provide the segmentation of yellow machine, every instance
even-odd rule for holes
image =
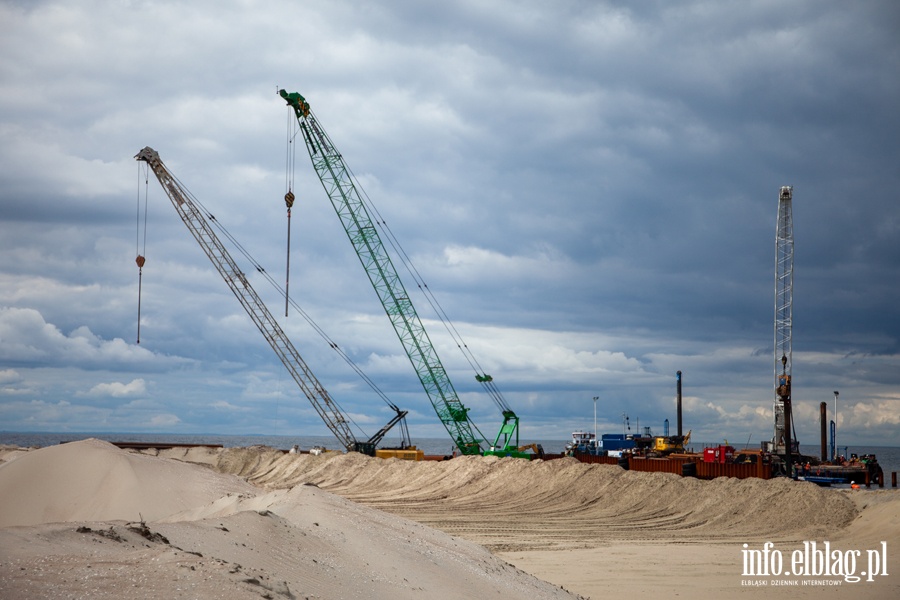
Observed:
[[[687,435],[682,437],[676,436],[659,436],[654,438],[654,443],[652,451],[663,455],[679,452],[684,452],[685,446],[689,441],[691,436],[690,430]]]

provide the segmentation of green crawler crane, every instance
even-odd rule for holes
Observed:
[[[518,450],[518,418],[495,389],[489,375],[476,375],[477,379],[487,386],[504,417],[504,422],[492,446],[483,449],[484,437],[468,416],[468,410],[461,402],[413,305],[360,194],[342,157],[311,111],[309,104],[302,95],[281,90],[279,94],[295,112],[313,166],[372,284],[435,411],[461,453],[465,455],[483,454],[531,458],[531,454]]]

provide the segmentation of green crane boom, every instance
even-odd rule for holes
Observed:
[[[340,154],[310,111],[309,105],[301,95],[280,90],[280,94],[295,111],[314,168],[409,358],[435,411],[462,454],[482,454],[483,435],[471,421],[450,380],[395,268],[382,242],[379,234]]]

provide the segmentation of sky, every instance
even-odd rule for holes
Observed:
[[[591,1],[287,1],[75,2],[2,2],[0,9],[0,431],[328,435],[327,429],[177,216],[157,181],[133,158],[145,145],[154,148],[174,175],[278,283],[286,279],[287,221],[283,196],[293,171],[290,265],[290,297],[394,403],[407,411],[412,438],[446,436],[301,146],[290,160],[287,141],[295,124],[277,89],[301,93],[476,358],[520,418],[520,441],[567,439],[575,429],[595,430],[605,433],[676,430],[676,371],[683,372],[684,429],[697,441],[755,446],[773,437],[775,235],[779,187],[793,185],[794,256],[792,377],[795,427],[801,444],[818,445],[820,402],[833,420],[836,389],[838,444],[897,445],[900,438],[900,35],[900,5],[894,2],[774,1],[595,2]],[[316,377],[365,439],[391,418],[393,412],[294,308],[285,319],[283,298],[248,262],[241,265]],[[489,439],[503,419],[424,296],[412,300],[471,419]],[[139,289],[138,253],[146,257]]]

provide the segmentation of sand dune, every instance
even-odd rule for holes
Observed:
[[[236,476],[225,476],[197,465],[161,461],[149,456],[122,451],[107,442],[92,439],[68,444],[62,444],[23,454],[2,464],[0,471],[0,527],[54,522],[108,520],[155,520],[184,509],[213,501],[228,493],[256,493],[255,488]]]
[[[751,535],[773,539],[812,539],[842,529],[856,518],[857,506],[844,494],[792,481],[720,478],[709,482],[670,474],[627,472],[616,466],[583,464],[573,459],[531,462],[493,457],[460,457],[451,461],[418,463],[373,459],[358,455],[290,455],[259,448],[224,449],[215,466],[222,472],[238,474],[254,484],[272,489],[310,482],[354,501],[415,520],[477,542],[497,551],[594,547],[599,541],[672,539],[735,540]]]
[[[480,546],[417,523],[354,503],[309,484],[267,492],[253,487],[238,478],[197,465],[124,451],[104,442],[90,440],[28,452],[0,465],[0,496],[3,524],[0,534],[0,598],[257,598],[480,598],[484,597],[570,599],[576,596],[517,569]]]

